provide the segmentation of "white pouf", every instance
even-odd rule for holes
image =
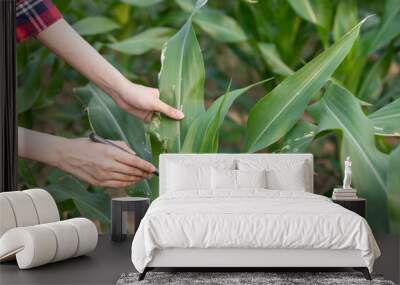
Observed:
[[[0,237],[6,232],[11,229],[17,227],[14,214],[11,206],[9,201],[4,196],[0,195]]]
[[[0,193],[0,211],[1,215],[0,232],[0,261],[10,260],[16,258],[18,265],[20,269],[26,269],[78,256],[83,255],[95,249],[98,239],[98,234],[97,229],[93,222],[85,218],[77,218],[60,221],[57,207],[54,200],[47,191],[40,189],[29,189],[31,190],[8,192]]]
[[[70,223],[62,222],[57,222],[53,223],[44,224],[43,226],[49,228],[54,234],[56,238],[57,244],[56,254],[52,260],[54,262],[69,258],[74,256],[78,249],[78,244],[79,240],[77,231]]]
[[[38,214],[39,224],[48,223],[58,221],[60,220],[57,206],[54,200],[50,194],[46,191],[41,189],[31,189],[27,190],[24,190],[23,193],[28,194],[32,200],[36,210],[37,216]]]
[[[39,223],[38,216],[36,212],[35,207],[32,200],[29,195],[23,192],[19,191],[15,191],[11,192],[4,192],[0,194],[7,199],[11,206],[13,212],[17,227],[31,226]]]

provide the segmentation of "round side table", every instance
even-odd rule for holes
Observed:
[[[141,220],[144,216],[149,206],[150,202],[149,198],[139,197],[120,197],[118,198],[113,198],[111,202],[111,217],[112,221],[111,228],[111,240],[118,242],[125,240],[128,233],[128,216],[133,217],[134,225],[134,234],[136,232]]]

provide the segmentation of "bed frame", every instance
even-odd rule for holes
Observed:
[[[310,269],[311,272],[321,268],[331,269],[338,268],[352,268],[362,272],[367,281],[372,279],[359,250],[340,250],[318,249],[280,249],[218,248],[201,249],[193,248],[171,248],[169,249],[159,249],[154,252],[153,259],[139,276],[139,280],[143,280],[148,271],[156,269],[197,269],[202,269],[208,271],[213,271],[222,268],[229,271],[262,271],[281,268],[289,269]],[[312,154],[201,154],[163,154],[160,158],[160,196],[167,190],[162,186],[166,185],[167,174],[166,161],[173,161],[180,164],[186,161],[201,160],[208,160],[211,162],[221,159],[249,159],[284,160],[304,161],[308,164],[307,173],[308,185],[307,192],[313,192],[313,158]]]
[[[297,268],[315,270],[317,267],[320,272],[324,268],[329,269],[333,269],[346,267],[361,271],[367,280],[372,279],[359,250],[337,250],[303,249],[239,249],[235,248],[227,249],[194,249],[172,248],[170,249],[156,250],[152,260],[145,269],[139,276],[139,280],[143,280],[147,272],[157,268],[168,269],[174,268],[185,269],[191,269],[211,271],[222,268],[228,271],[254,271],[255,269],[260,271],[283,268],[288,271]]]

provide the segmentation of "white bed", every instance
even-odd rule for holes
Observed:
[[[141,279],[149,268],[160,267],[347,267],[361,268],[367,279],[373,267],[374,260],[381,254],[367,223],[362,217],[332,202],[325,197],[313,194],[313,158],[311,154],[167,154],[160,156],[160,197],[154,201],[142,221],[134,238],[132,246],[132,261],[137,270],[142,273]],[[267,186],[261,188],[259,184],[265,172]],[[231,174],[235,175],[234,186],[228,183]],[[190,175],[197,168],[195,175]]]

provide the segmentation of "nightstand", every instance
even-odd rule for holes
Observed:
[[[132,234],[134,235],[137,229],[149,206],[150,202],[149,198],[137,197],[121,197],[117,198],[113,198],[111,204],[111,215],[112,219],[111,228],[111,237],[112,241],[119,242],[125,240],[128,233],[128,221],[129,219],[133,220],[134,231]]]
[[[358,199],[347,199],[349,200],[342,199],[338,200],[334,199],[332,199],[333,202],[338,204],[347,209],[356,213],[361,216],[365,218],[366,214],[366,199],[360,198],[356,198]]]

